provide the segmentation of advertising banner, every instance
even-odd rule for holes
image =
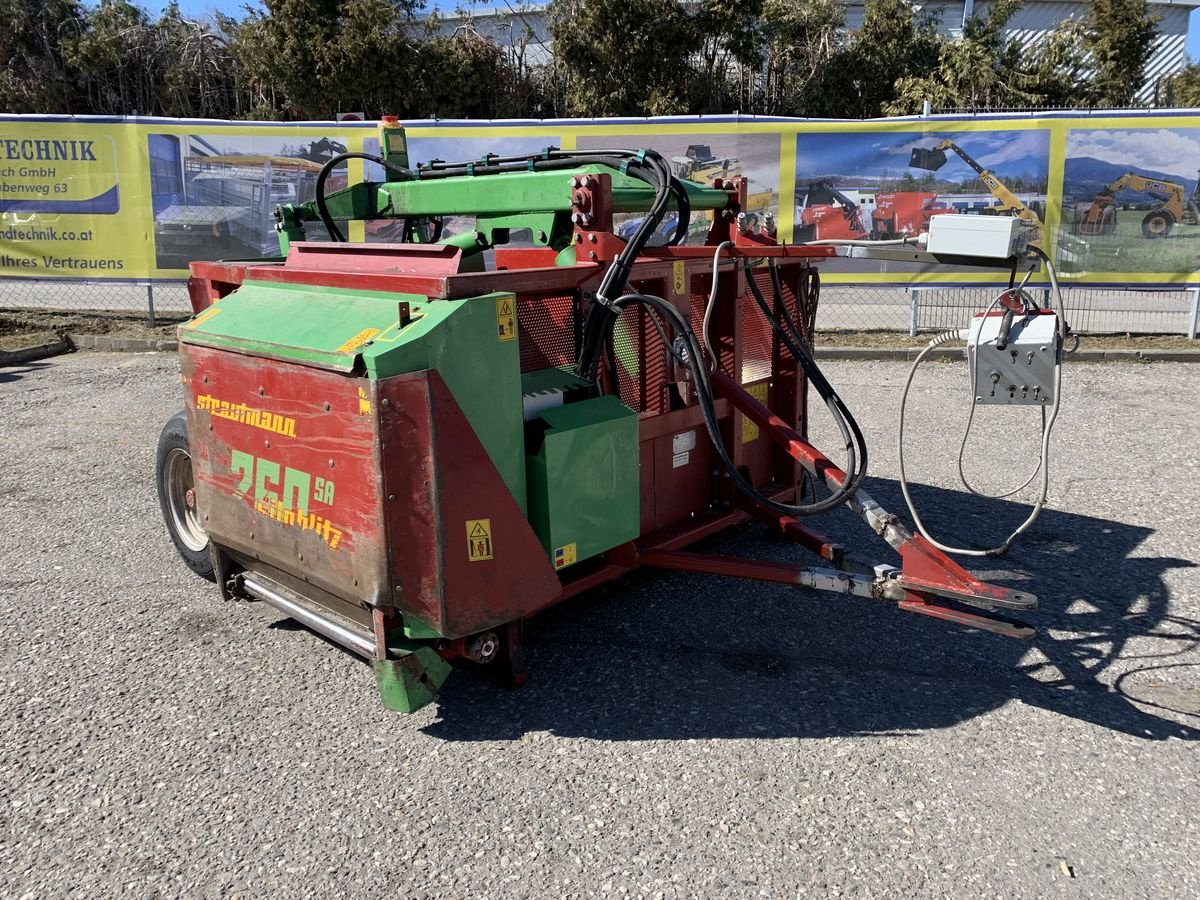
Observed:
[[[805,121],[743,117],[485,122],[409,122],[410,160],[465,160],[535,152],[549,145],[576,150],[608,147],[653,148],[667,158],[678,177],[707,185],[713,177],[748,178],[750,216],[774,222],[781,241],[846,240],[895,243],[921,234],[935,215],[1010,215],[1020,217],[1025,238],[1051,255],[1065,280],[1082,284],[1143,286],[1200,283],[1200,112],[1162,111],[1109,117],[1065,115],[913,118],[863,121]],[[375,123],[351,121],[295,124],[188,120],[0,116],[0,277],[129,281],[180,280],[192,259],[269,257],[279,253],[273,214],[275,205],[313,200],[318,172],[330,158],[347,151],[378,152]],[[1003,272],[841,258],[821,264],[828,282],[878,284],[995,282]],[[350,226],[350,240],[399,240],[395,222],[382,221]],[[381,173],[356,160],[333,171],[326,190]],[[702,241],[708,224],[698,215],[692,223],[693,240]],[[621,216],[617,231],[632,234],[640,218]],[[448,234],[472,226],[466,218],[445,222]],[[667,220],[661,240],[675,229],[674,219]],[[319,225],[308,238],[326,239]]]

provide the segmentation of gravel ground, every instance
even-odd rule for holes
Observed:
[[[1192,366],[1080,364],[1068,370],[1050,509],[1008,562],[972,566],[997,581],[1038,592],[1040,635],[1032,645],[964,630],[865,601],[699,576],[643,573],[545,614],[530,626],[532,680],[521,692],[500,692],[470,670],[454,673],[438,705],[406,718],[382,710],[367,666],[262,605],[224,604],[177,560],[161,525],[151,478],[159,426],[181,404],[173,355],[78,354],[0,373],[0,897],[578,896],[791,896],[1198,897],[1196,793],[1200,771],[1200,591],[1197,587],[1200,420]],[[875,447],[869,490],[889,508],[902,509],[895,482],[894,412],[905,364],[844,362],[827,366]],[[924,483],[950,486],[966,391],[962,366],[931,364],[913,394],[912,476]],[[927,487],[916,492],[931,529],[997,539],[1022,518],[1021,507]],[[988,412],[970,451],[981,482],[1009,480],[1028,462],[1034,423]],[[708,544],[724,552],[800,558],[748,525]],[[883,552],[866,530],[840,513],[821,522],[827,531]],[[990,439],[1012,434],[1007,448],[987,454]]]

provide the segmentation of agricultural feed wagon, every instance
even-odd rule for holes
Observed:
[[[759,580],[830,591],[1018,639],[1034,632],[1008,614],[1036,606],[1033,595],[981,582],[871,498],[864,488],[869,452],[858,423],[811,356],[820,279],[814,263],[840,252],[835,246],[783,246],[745,217],[746,180],[716,177],[707,187],[679,179],[654,151],[547,149],[539,154],[409,167],[402,127],[386,120],[380,134],[387,181],[358,183],[325,196],[324,182],[343,154],[324,166],[311,203],[282,205],[277,214],[283,256],[260,261],[193,262],[189,289],[195,316],[179,330],[185,412],[168,422],[159,444],[158,482],[164,515],[177,547],[192,569],[212,577],[225,600],[262,600],[372,663],[384,704],[408,712],[434,700],[454,661],[473,661],[509,684],[523,680],[522,627],[537,612],[643,566]],[[750,517],[812,553],[813,565],[733,558],[687,548]],[[896,554],[886,563],[854,552],[808,525],[808,517],[844,505]],[[845,465],[835,463],[807,439],[806,407],[814,392],[837,424]],[[340,222],[382,219],[403,221],[404,243],[348,243]],[[646,245],[670,212],[680,241],[693,217],[708,216],[707,246]],[[643,223],[627,242],[613,232],[614,213],[641,214]],[[995,310],[992,321],[1007,321],[1014,341],[1035,312]],[[473,217],[474,228],[443,239],[439,223],[447,217]],[[303,226],[323,222],[331,241],[304,243]],[[1029,380],[1023,355],[1002,378]]]

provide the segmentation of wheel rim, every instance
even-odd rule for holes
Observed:
[[[1149,226],[1151,232],[1157,235],[1165,233],[1167,224],[1166,220],[1160,217],[1150,219]]]
[[[184,449],[174,448],[168,454],[163,470],[164,492],[167,498],[173,529],[183,543],[191,550],[197,552],[205,550],[208,543],[207,534],[202,526],[194,489],[194,478],[190,456]]]

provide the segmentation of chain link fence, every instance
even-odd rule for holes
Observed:
[[[878,331],[914,334],[967,327],[972,314],[987,307],[999,290],[994,287],[908,286],[904,287],[825,285],[822,289],[817,322],[818,331]],[[176,319],[191,312],[184,282],[128,283],[0,279],[0,310],[108,311],[143,316],[150,326],[160,317]],[[1081,333],[1181,334],[1196,337],[1200,288],[1149,290],[1119,290],[1084,287],[1063,287],[1064,301],[1072,328]]]
[[[191,313],[186,284],[182,282],[141,282],[127,283],[22,279],[0,279],[0,310],[23,310],[43,312],[87,312],[124,313],[135,316],[153,327],[161,316],[176,320]]]

